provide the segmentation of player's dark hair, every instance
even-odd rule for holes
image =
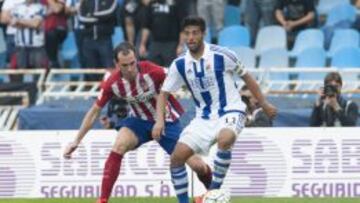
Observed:
[[[113,57],[116,62],[118,62],[118,55],[120,52],[124,55],[128,55],[131,51],[135,54],[136,53],[135,48],[133,45],[128,42],[123,42],[116,46],[115,50],[114,48]]]
[[[182,22],[182,24],[181,29],[183,30],[188,26],[199,26],[201,31],[204,32],[205,32],[206,26],[205,20],[202,18],[198,16],[190,16],[186,17]]]
[[[331,72],[327,74],[324,80],[324,84],[325,86],[331,82],[331,81],[335,81],[341,85],[342,85],[342,80],[341,75],[337,72]]]

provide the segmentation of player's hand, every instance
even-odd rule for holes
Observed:
[[[152,138],[155,140],[160,140],[160,138],[164,131],[164,122],[158,121],[154,124],[152,131]]]
[[[71,154],[77,149],[78,145],[75,143],[70,143],[66,148],[64,152],[63,156],[65,159],[69,159],[71,158]]]
[[[103,116],[100,118],[100,122],[102,126],[106,129],[110,129],[111,128],[110,124],[110,120],[107,116]]]
[[[277,113],[277,111],[276,107],[269,103],[269,102],[265,102],[263,103],[265,104],[261,105],[264,111],[268,117],[272,119],[276,117]]]

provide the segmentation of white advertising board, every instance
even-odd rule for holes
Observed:
[[[360,197],[360,128],[258,128],[244,130],[233,148],[232,163],[223,187],[229,190],[233,196],[301,197]],[[74,154],[73,159],[69,160],[62,159],[62,152],[69,142],[74,138],[76,131],[34,131],[0,132],[0,198],[11,197],[99,197],[103,166],[116,135],[116,131],[108,131],[94,130],[89,133],[82,144]],[[128,196],[174,196],[169,170],[169,158],[156,142],[151,142],[127,154],[123,160],[120,175],[112,193],[113,197]],[[189,175],[190,194],[198,195],[205,191],[203,186],[196,180],[195,176]],[[211,164],[212,153],[206,159]]]

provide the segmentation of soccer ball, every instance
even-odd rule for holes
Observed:
[[[202,203],[230,203],[230,194],[226,190],[220,189],[214,189],[209,191],[204,195]]]

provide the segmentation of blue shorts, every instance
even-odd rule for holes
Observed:
[[[132,117],[128,117],[120,121],[119,126],[120,127],[126,127],[133,131],[137,137],[139,142],[138,143],[137,147],[141,146],[141,145],[153,140],[151,134],[154,123],[153,121],[148,121],[137,118]],[[165,135],[162,135],[159,141],[158,142],[163,149],[170,155],[173,151],[182,130],[179,120],[175,122],[166,122],[165,127]]]

